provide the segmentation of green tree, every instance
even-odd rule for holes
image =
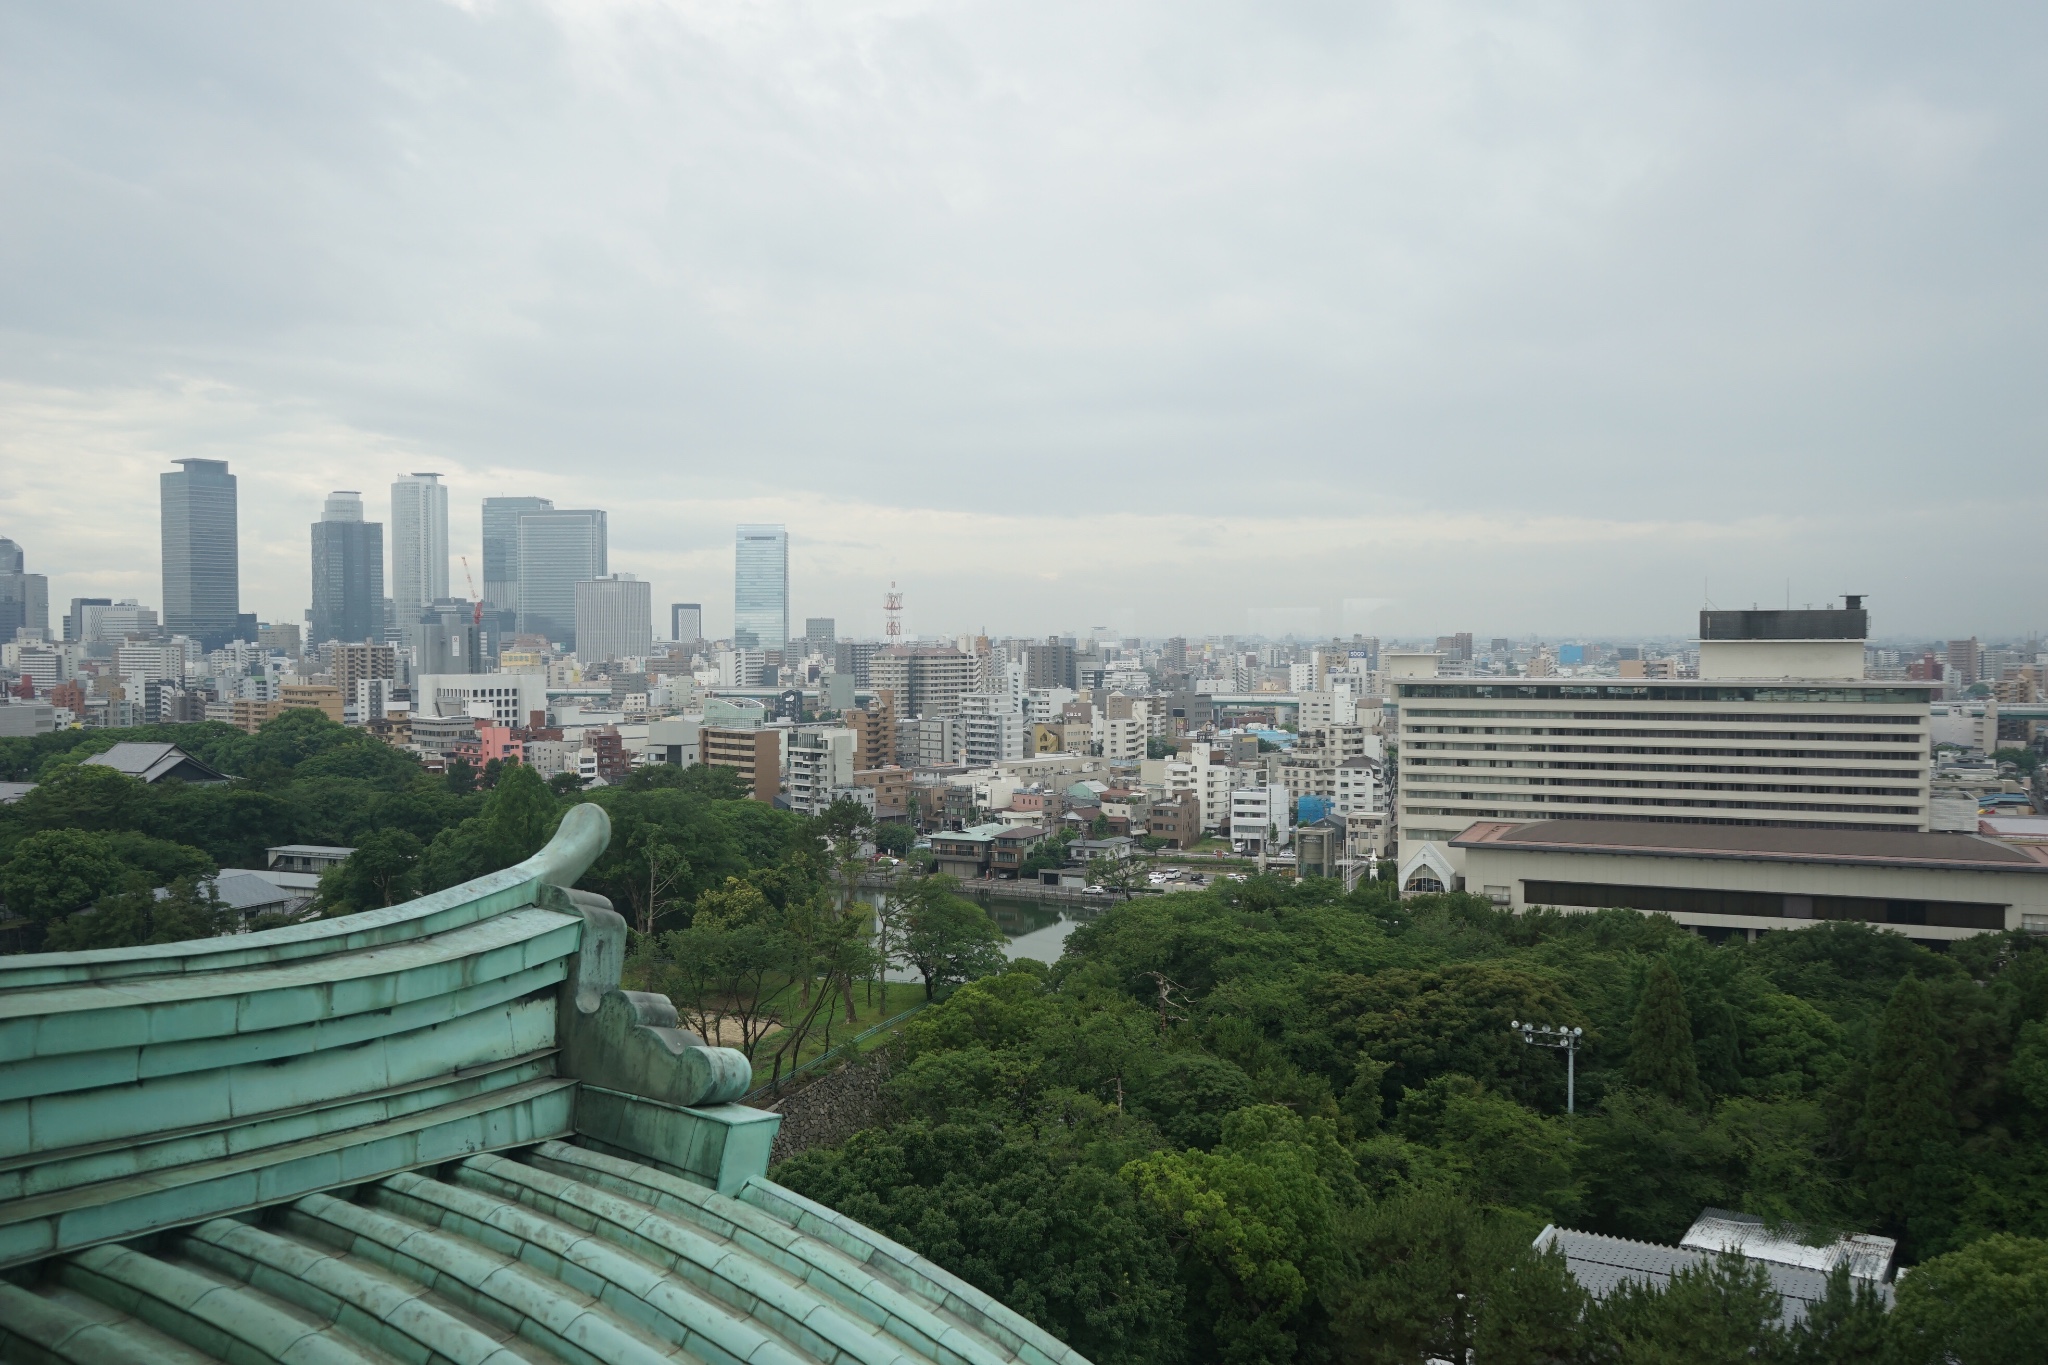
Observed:
[[[212,885],[187,878],[176,881],[165,891],[139,887],[116,894],[50,925],[44,946],[47,951],[75,951],[168,943],[221,935],[235,928],[235,914],[222,906]]]
[[[1926,1239],[1946,1220],[1953,1203],[1957,1180],[1957,1128],[1952,1106],[1954,1049],[1947,1038],[1926,983],[1910,976],[1899,982],[1872,1038],[1867,1062],[1861,1117],[1852,1136],[1858,1177],[1871,1207],[1890,1227],[1906,1232],[1911,1239]]]
[[[1904,1365],[2037,1365],[2048,1360],[2048,1241],[2000,1233],[1923,1263],[1899,1281],[1891,1328],[1896,1360]]]
[[[1782,1358],[1788,1346],[1780,1320],[1782,1304],[1763,1265],[1737,1256],[1718,1256],[1677,1272],[1663,1285],[1623,1278],[1591,1311],[1587,1328],[1613,1358],[1624,1365],[1745,1365]]]
[[[143,828],[153,793],[146,785],[107,765],[66,766],[44,779],[19,802],[12,814],[30,828],[98,831]]]
[[[811,1149],[776,1168],[774,1179],[937,1261],[1038,1324],[1098,1365],[1168,1365],[1182,1359],[1183,1295],[1161,1215],[1137,1196],[1131,1185],[1090,1159],[1091,1139],[1114,1141],[1118,1116],[1078,1100],[1069,1112],[1075,1123],[1009,1131],[988,1123],[906,1124],[865,1130],[837,1148]]]
[[[1335,1217],[1339,1206],[1325,1173],[1351,1163],[1326,1120],[1305,1120],[1278,1106],[1254,1106],[1228,1117],[1217,1151],[1161,1152],[1125,1166],[1122,1174],[1142,1203],[1167,1220],[1188,1288],[1194,1357],[1225,1362],[1283,1362],[1295,1356],[1300,1315],[1334,1286],[1341,1264],[1334,1252]]]
[[[555,796],[531,768],[517,764],[485,799],[479,814],[436,836],[424,853],[419,868],[419,884],[423,890],[434,891],[512,866],[537,852],[552,835],[564,809]]]
[[[1650,969],[1631,1022],[1628,1076],[1630,1083],[1680,1103],[1698,1104],[1702,1099],[1690,1017],[1682,988],[1668,960],[1660,958]]]
[[[1530,1249],[1530,1230],[1522,1221],[1487,1214],[1449,1192],[1413,1191],[1357,1210],[1346,1218],[1339,1234],[1349,1274],[1330,1296],[1333,1340],[1339,1360],[1367,1365],[1407,1365],[1430,1358],[1507,1365],[1575,1359],[1587,1298],[1556,1253],[1538,1254]]]
[[[2007,747],[1995,750],[1991,756],[1994,761],[2000,763],[2014,763],[2023,773],[2032,774],[2040,763],[2040,756],[2033,749],[2024,747]]]
[[[373,831],[362,838],[346,860],[322,872],[317,902],[321,915],[330,917],[393,905],[416,894],[417,870],[424,847],[417,838],[401,829]]]
[[[101,833],[72,829],[38,831],[21,840],[0,870],[0,893],[9,911],[39,924],[47,924],[136,882],[134,872],[116,853],[112,839]]]
[[[447,764],[444,775],[444,783],[448,791],[457,795],[465,795],[477,790],[478,784],[477,772],[474,766],[465,759],[455,758]]]
[[[1884,1360],[1889,1338],[1888,1305],[1871,1282],[1851,1277],[1848,1265],[1840,1265],[1831,1273],[1824,1298],[1809,1304],[1804,1317],[1789,1330],[1787,1365],[1861,1365]]]
[[[895,960],[919,973],[928,1000],[940,986],[1000,973],[1005,968],[1004,936],[980,906],[952,892],[955,882],[950,877],[938,876],[913,881],[898,921],[901,937],[891,951]]]
[[[898,821],[886,821],[875,824],[872,837],[878,852],[900,857],[908,854],[915,842],[915,833],[908,824]]]

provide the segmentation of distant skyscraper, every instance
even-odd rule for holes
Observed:
[[[788,583],[788,536],[785,526],[777,524],[741,524],[736,529],[734,646],[741,649],[784,650],[789,638]]]
[[[242,622],[239,609],[237,482],[225,461],[191,458],[176,460],[183,470],[160,475],[163,600],[161,617],[167,630],[197,638],[206,649],[219,648],[235,637]]]
[[[88,608],[113,606],[113,599],[79,597],[71,599],[70,609],[66,616],[63,637],[66,641],[83,641],[88,638],[86,620]]]
[[[702,609],[700,603],[676,603],[671,605],[671,619],[672,623],[671,638],[676,641],[687,643],[702,639]]]
[[[605,576],[608,572],[607,513],[594,509],[559,509],[525,513],[520,516],[517,573],[520,594],[518,632],[539,635],[573,649],[576,643],[576,583]]]
[[[519,606],[518,573],[519,518],[526,513],[554,510],[552,500],[540,497],[494,497],[484,499],[482,505],[483,599],[489,607],[517,612]]]
[[[576,652],[579,660],[586,664],[629,658],[644,658],[652,652],[651,584],[628,575],[611,575],[578,582],[575,586]]]
[[[12,642],[17,628],[26,627],[47,632],[49,627],[47,578],[43,575],[26,573],[26,555],[19,545],[9,539],[0,538],[0,642]]]
[[[448,595],[449,552],[447,488],[439,482],[440,474],[416,472],[398,479],[391,486],[391,594],[401,620],[409,622],[416,614]]]
[[[327,498],[321,520],[311,526],[312,566],[312,601],[309,623],[312,644],[335,640],[356,644],[368,641],[382,644],[384,633],[383,524],[364,521],[360,493],[338,490]]]
[[[807,618],[805,636],[808,650],[831,658],[837,639],[835,618]]]

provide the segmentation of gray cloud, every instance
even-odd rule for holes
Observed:
[[[798,539],[795,607],[862,627],[888,578],[906,583],[920,628],[1232,630],[1294,610],[1349,626],[1366,598],[1382,631],[1683,631],[1703,583],[1723,602],[1872,592],[1881,623],[1906,632],[2034,627],[2041,597],[1984,587],[1986,557],[2025,553],[2040,524],[2043,144],[2043,16],[2028,7],[1490,4],[905,4],[9,6],[0,21],[0,349],[6,529],[57,575],[53,596],[113,585],[153,599],[154,470],[181,453],[224,454],[242,475],[248,606],[289,620],[304,606],[304,530],[327,486],[381,487],[408,467],[449,471],[460,545],[474,546],[476,497],[531,489],[611,507],[618,566],[726,615],[732,519],[788,519]]]

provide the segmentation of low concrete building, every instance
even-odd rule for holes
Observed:
[[[2048,846],[2011,844],[1975,835],[1900,831],[1563,820],[1527,823],[1478,822],[1449,844],[1449,860],[1429,860],[1429,844],[1410,856],[1400,871],[1403,889],[1459,888],[1487,896],[1503,907],[1577,910],[1616,907],[1661,914],[1714,936],[1801,927],[1832,918],[1882,925],[1930,944],[2003,929],[2048,932]]]

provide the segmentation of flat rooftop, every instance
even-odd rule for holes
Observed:
[[[1478,821],[1450,843],[1461,848],[1511,848],[1519,851],[1838,864],[1869,866],[2048,874],[2048,847],[2019,847],[1971,834],[1851,829],[1689,824],[1641,821],[1558,820],[1521,823]]]

